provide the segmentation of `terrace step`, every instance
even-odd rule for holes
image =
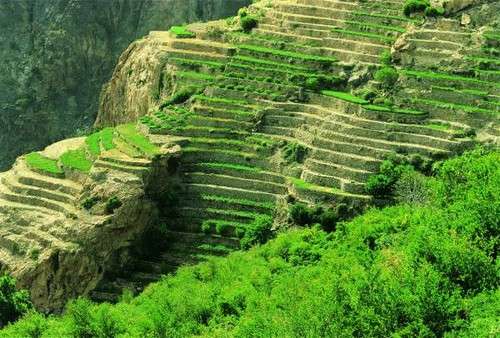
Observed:
[[[213,41],[197,39],[173,39],[168,42],[168,45],[173,49],[177,49],[193,51],[220,55],[224,56],[234,54],[235,48],[228,44],[220,43]]]
[[[272,194],[282,194],[286,193],[286,188],[284,185],[252,179],[225,175],[214,174],[199,172],[190,172],[183,175],[183,180],[185,183],[204,184],[210,184],[224,186],[234,186],[241,189],[251,190],[264,192]]]
[[[241,199],[232,199],[222,196],[218,196],[203,194],[198,195],[184,194],[179,197],[181,197],[183,205],[195,205],[201,208],[221,209],[228,208],[234,210],[263,214],[272,215],[273,212],[272,203],[264,203]]]
[[[347,153],[338,152],[324,149],[314,148],[310,157],[315,158],[320,158],[324,160],[329,161],[333,163],[355,168],[356,169],[371,171],[373,172],[378,170],[381,160],[376,159],[372,157],[365,157],[353,154]]]
[[[342,178],[349,180],[360,182],[364,182],[374,173],[369,171],[361,169],[351,168],[353,167],[345,166],[340,164],[322,161],[323,160],[310,157],[306,160],[304,164],[304,168],[306,168],[313,172],[322,173],[330,176]]]
[[[266,202],[275,203],[279,195],[274,194],[265,192],[245,189],[239,188],[216,185],[210,184],[203,184],[189,183],[184,185],[185,193],[202,194],[208,194],[222,196],[237,199],[246,199],[255,201],[260,202]]]
[[[50,211],[55,211],[71,217],[76,217],[77,211],[74,207],[69,204],[64,203],[49,199],[41,197],[29,195],[19,194],[11,190],[5,185],[0,185],[0,198],[12,202],[17,203],[21,203],[35,207],[42,208],[46,209]]]
[[[320,186],[336,188],[349,193],[357,194],[361,194],[365,193],[364,183],[347,180],[346,179],[314,172],[307,169],[304,169],[302,173],[302,179],[307,182],[315,184]]]
[[[51,176],[42,175],[29,169],[25,162],[22,160],[18,160],[14,166],[12,170],[14,175],[16,175],[18,181],[23,184],[62,193],[64,194],[73,195],[73,196],[78,194],[83,187],[79,184],[70,180],[55,178]]]
[[[271,172],[258,168],[235,168],[230,166],[226,166],[222,163],[195,163],[188,166],[184,166],[183,169],[184,172],[202,172],[210,174],[226,175],[239,177],[244,178],[251,179],[280,184],[285,184],[285,179],[282,175]]]
[[[40,197],[68,204],[72,204],[75,200],[75,196],[55,191],[24,184],[19,182],[16,176],[11,174],[12,175],[4,175],[0,178],[0,182],[7,187],[13,192],[17,194],[26,195],[36,197]]]
[[[145,167],[141,166],[135,166],[125,165],[118,163],[114,161],[107,161],[104,159],[99,159],[94,162],[94,167],[108,169],[126,173],[133,174],[139,176],[141,176],[149,171],[149,169]]]
[[[166,47],[162,47],[160,51],[167,53],[170,58],[175,58],[191,60],[197,60],[205,62],[209,61],[212,62],[216,62],[224,64],[227,60],[226,56],[214,53],[188,50],[183,50],[170,48]]]

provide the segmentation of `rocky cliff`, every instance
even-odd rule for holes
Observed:
[[[36,149],[89,128],[93,123],[96,115],[99,92],[103,83],[108,80],[119,56],[130,42],[154,29],[165,29],[174,24],[224,17],[234,14],[240,7],[249,4],[249,0],[39,0],[17,0],[13,1],[0,1],[0,56],[2,60],[0,67],[0,170],[8,167],[14,158],[24,152]]]

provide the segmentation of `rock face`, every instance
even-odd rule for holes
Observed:
[[[132,41],[154,29],[165,29],[174,24],[224,17],[234,14],[238,8],[248,4],[248,0],[45,0],[0,1],[0,56],[2,60],[0,67],[0,170],[6,169],[19,154],[42,147],[57,140],[73,135],[79,130],[86,129],[92,125],[96,116],[99,93],[102,85],[110,76],[120,54]]]

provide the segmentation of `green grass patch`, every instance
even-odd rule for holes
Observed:
[[[143,153],[148,156],[153,156],[159,154],[160,150],[157,146],[153,145],[146,137],[138,132],[136,125],[132,124],[119,125],[116,129],[125,141],[131,145],[138,149]]]
[[[92,166],[93,162],[87,158],[84,149],[79,149],[77,150],[70,150],[61,155],[60,160],[62,166],[68,168],[76,170],[83,172],[89,172]]]
[[[196,34],[188,30],[186,26],[172,26],[169,31],[170,32],[177,38],[195,38],[196,36]]]
[[[104,128],[100,133],[100,137],[102,146],[104,147],[104,150],[108,151],[113,149],[116,148],[115,144],[113,143],[114,133],[114,128]]]
[[[55,174],[59,175],[64,173],[62,169],[58,165],[58,161],[46,157],[36,152],[31,153],[26,155],[26,161],[27,165],[33,169],[40,170],[51,174]]]
[[[437,107],[446,109],[461,110],[468,113],[474,113],[491,114],[496,115],[500,113],[497,111],[489,110],[466,105],[446,102],[439,101],[435,100],[425,99],[414,98],[413,101],[419,103],[423,103],[431,105]]]
[[[338,60],[334,58],[330,57],[326,57],[289,51],[276,49],[265,47],[253,45],[247,45],[243,44],[238,46],[239,49],[260,53],[267,54],[276,55],[281,57],[285,57],[303,60],[304,61],[324,62],[333,63],[337,62]]]
[[[486,81],[480,80],[473,78],[466,77],[442,73],[430,72],[426,71],[406,70],[402,69],[401,72],[406,75],[415,77],[420,78],[425,78],[443,80],[460,82],[464,82],[475,83],[493,86],[500,87],[500,84]]]
[[[91,155],[92,155],[96,157],[100,155],[101,153],[100,138],[101,140],[100,132],[96,132],[88,136],[85,141],[87,148]]]
[[[324,95],[332,97],[346,101],[352,103],[364,105],[369,103],[369,101],[363,99],[346,92],[341,92],[329,90],[324,90],[320,92]]]
[[[432,129],[442,131],[446,131],[450,130],[450,126],[444,124],[434,123],[428,123],[430,124],[426,124],[425,126]]]

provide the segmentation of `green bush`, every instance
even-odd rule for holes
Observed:
[[[394,189],[395,184],[403,174],[409,172],[414,171],[414,169],[411,165],[404,163],[398,163],[393,160],[384,160],[379,169],[379,174],[371,176],[367,181],[365,190],[366,189],[367,193],[377,197],[389,197],[393,195]]]
[[[115,210],[121,207],[122,206],[122,202],[120,200],[117,196],[112,196],[114,197],[109,198],[105,206],[105,212],[108,214],[113,214]]]
[[[83,201],[82,206],[84,209],[89,210],[99,202],[100,198],[97,196],[93,196],[88,198]]]
[[[443,16],[445,12],[444,8],[427,7],[424,12],[425,16],[430,17],[436,17]]]
[[[240,18],[240,25],[242,30],[246,33],[248,33],[253,29],[257,27],[258,23],[257,19],[251,16],[247,16],[249,15]]]
[[[429,0],[406,0],[403,11],[405,16],[409,16],[414,13],[420,12],[424,12],[429,6],[430,8],[430,4]]]
[[[392,86],[395,84],[399,77],[397,70],[391,67],[383,67],[376,72],[374,76],[375,80],[381,82],[383,86],[387,88]]]
[[[390,66],[392,63],[392,57],[391,52],[386,50],[381,54],[380,59],[381,63],[387,66]]]
[[[12,277],[8,275],[4,275],[0,277],[0,328],[7,324],[15,321],[33,307],[28,292],[25,290],[16,290],[16,280]]]
[[[283,145],[282,146],[282,154],[284,159],[289,163],[295,162],[297,163],[301,163],[305,160],[304,159],[308,152],[308,148],[305,146],[298,143],[292,142],[288,142]]]
[[[192,86],[188,86],[190,87],[185,87],[175,92],[175,93],[172,97],[172,98],[164,102],[160,107],[160,109],[162,109],[168,106],[172,105],[181,104],[185,102],[191,98],[193,96],[201,93],[202,89],[198,87]]]
[[[330,232],[335,230],[337,222],[339,221],[338,211],[331,209],[325,210],[322,206],[310,207],[302,203],[296,203],[291,206],[289,212],[290,218],[294,224],[301,226],[310,226],[315,224],[319,224],[323,230]]]
[[[272,229],[273,222],[271,217],[263,215],[258,215],[253,222],[249,225],[240,241],[240,244],[243,249],[247,249],[257,244],[264,244],[274,236]]]

